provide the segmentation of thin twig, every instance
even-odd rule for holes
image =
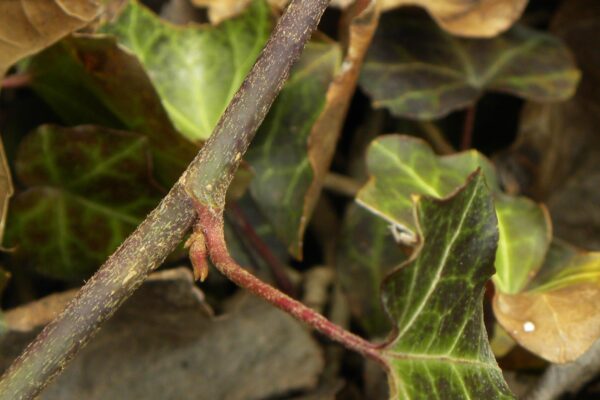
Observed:
[[[350,177],[332,172],[329,172],[325,177],[324,184],[324,188],[342,195],[350,197],[355,197],[362,186],[361,183]]]
[[[0,400],[32,399],[60,372],[101,326],[134,291],[151,271],[158,266],[181,241],[196,217],[189,194],[201,202],[221,207],[224,201],[225,193],[242,156],[288,75],[292,65],[299,56],[329,2],[328,0],[293,0],[281,18],[264,50],[222,117],[210,138],[173,188],[158,206],[82,288],[77,296],[67,307],[65,311],[44,329],[5,373],[0,381]]]
[[[199,221],[198,225],[202,231],[208,252],[213,263],[218,270],[239,286],[262,298],[308,325],[329,338],[340,343],[346,347],[385,365],[381,352],[377,346],[331,322],[317,312],[259,279],[237,264],[230,256],[225,243],[222,212],[199,204],[198,209]]]
[[[285,265],[276,257],[268,246],[257,233],[252,226],[246,216],[237,203],[230,203],[227,207],[235,217],[246,239],[251,243],[252,247],[265,262],[268,266],[278,287],[285,293],[293,297],[297,297],[296,289],[290,280],[287,274]]]
[[[472,148],[472,142],[476,113],[476,102],[467,108],[465,112],[465,116],[462,136],[461,143],[461,150],[466,150]]]

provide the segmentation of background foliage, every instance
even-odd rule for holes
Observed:
[[[541,373],[548,364],[575,361],[600,338],[599,86],[600,58],[595,37],[600,21],[600,8],[594,0],[544,1],[531,0],[417,1],[383,0],[378,2],[334,0],[256,136],[228,193],[227,239],[235,258],[259,275],[329,316],[335,322],[381,344],[388,375],[329,344],[316,342],[288,317],[251,303],[215,272],[198,290],[179,266],[187,262],[178,249],[143,291],[152,292],[152,285],[176,287],[177,300],[140,294],[103,334],[103,341],[119,340],[119,321],[132,321],[132,327],[154,326],[143,336],[149,347],[124,359],[114,349],[90,350],[88,357],[106,357],[86,398],[104,398],[107,384],[117,379],[127,396],[159,396],[167,381],[183,382],[198,372],[209,374],[223,391],[198,394],[226,398],[512,398],[524,391],[513,378]],[[4,147],[0,147],[0,278],[5,322],[0,338],[0,365],[6,366],[28,339],[61,308],[46,297],[82,285],[158,202],[207,139],[269,37],[285,0],[104,0],[31,2],[16,0],[0,7],[0,130]],[[88,378],[68,373],[47,398],[78,398]],[[206,335],[181,328],[156,333],[174,348],[171,354],[156,344],[153,328],[181,325],[182,317]],[[204,359],[177,357],[192,350],[203,352],[210,345],[220,360],[207,367]],[[273,381],[239,380],[250,364],[260,366]],[[132,388],[126,383],[148,375],[165,378]],[[215,339],[238,335],[255,337],[259,344]],[[157,359],[153,371],[135,370],[148,357]],[[577,398],[593,398],[599,391],[590,385]],[[144,304],[157,306],[156,316],[144,315]],[[213,319],[214,314],[228,314],[230,322]],[[258,348],[256,356],[235,346]],[[117,364],[128,374],[111,374]]]

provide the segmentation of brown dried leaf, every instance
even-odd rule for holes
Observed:
[[[194,284],[190,271],[184,268],[156,273],[124,304],[58,379],[47,388],[40,398],[44,400],[59,399],[139,399],[154,400],[191,398],[201,400],[225,399],[234,400],[277,398],[288,392],[314,387],[323,368],[323,361],[320,348],[308,332],[294,319],[259,299],[245,295],[237,298],[226,306],[228,315],[213,319],[206,308],[202,293]],[[0,339],[0,369],[6,368],[11,360],[54,315],[75,295],[75,291],[70,291],[9,311],[7,315],[10,330]]]
[[[521,15],[527,3],[527,0],[456,0],[452,1],[444,0],[378,0],[383,11],[405,6],[418,6],[427,10],[442,28],[456,35],[470,37],[492,37],[508,29]],[[225,19],[230,18],[240,13],[251,0],[191,0],[195,5],[209,8],[209,17],[213,23],[218,23]],[[340,8],[346,8],[355,2],[360,4],[361,0],[332,0],[331,5]],[[290,0],[268,0],[270,4],[276,8],[282,9]]]
[[[214,24],[217,24],[227,19],[232,18],[240,14],[248,5],[252,0],[191,0],[191,3],[199,7],[204,7],[208,8],[208,13],[210,21]],[[273,7],[280,10],[286,6],[289,0],[268,0],[268,3]],[[333,0],[331,3],[332,5],[345,8],[355,0]]]
[[[0,2],[0,77],[4,76],[9,67],[23,57],[30,55],[48,46],[62,37],[88,24],[97,14],[99,10],[99,4],[94,0],[10,0]]]
[[[9,200],[14,191],[11,176],[3,146],[2,141],[0,136],[0,248],[2,248],[3,237]]]
[[[597,284],[589,283],[580,283],[546,292],[528,292],[512,295],[503,294],[497,291],[494,301],[494,311],[497,319],[522,346],[550,361],[556,363],[563,363],[573,361],[585,352],[596,340],[600,334],[600,288]]]
[[[192,0],[192,4],[201,7],[207,7],[210,21],[214,24],[218,24],[224,20],[237,16],[247,7],[251,0]]]
[[[442,28],[451,33],[456,35],[470,37],[492,37],[508,29],[521,15],[527,3],[527,0],[456,0],[452,1],[444,0],[382,0],[384,10],[409,5],[416,5],[426,9]]]
[[[530,351],[554,363],[563,363],[573,361],[583,354],[600,336],[600,253],[583,251],[560,241],[555,241],[549,249],[544,265],[525,292],[511,295],[497,291],[494,301],[494,311],[497,319],[513,338]]]

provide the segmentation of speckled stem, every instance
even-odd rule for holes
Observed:
[[[164,261],[168,255],[180,242],[197,217],[190,198],[180,185],[176,185],[160,204],[106,262],[98,272],[86,283],[77,296],[58,317],[43,330],[6,372],[0,382],[0,400],[32,399],[61,371],[97,330],[141,284],[149,273]]]
[[[76,298],[69,304],[64,312],[45,328],[5,373],[0,381],[0,400],[32,399],[60,372],[101,326],[135,290],[152,270],[162,263],[166,257],[181,241],[196,219],[196,215],[190,195],[202,203],[222,208],[226,190],[241,159],[259,126],[284,83],[294,62],[298,57],[330,0],[293,0],[277,25],[261,55],[222,117],[214,132],[199,154],[188,167],[178,182],[161,203],[82,288]]]

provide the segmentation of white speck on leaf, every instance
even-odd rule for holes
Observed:
[[[528,321],[523,324],[523,328],[524,332],[529,333],[535,331],[535,325],[533,322],[529,321]]]

